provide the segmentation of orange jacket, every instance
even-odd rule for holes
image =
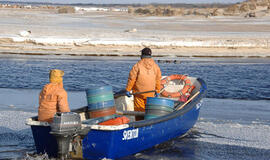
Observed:
[[[148,91],[152,90],[156,90],[158,94],[159,92],[160,94],[160,86],[161,76],[161,72],[159,67],[152,58],[143,58],[133,66],[132,70],[130,71],[128,80],[126,88],[127,91],[133,91],[133,93],[140,92]],[[154,92],[150,92],[152,93],[147,93],[139,95],[135,95],[142,98],[145,99],[148,97],[154,97]]]
[[[54,116],[56,112],[70,112],[70,110],[68,104],[67,92],[64,90],[63,85],[62,83],[50,83],[46,85],[45,85],[43,89],[40,93],[39,100],[38,119],[40,121],[52,122]]]

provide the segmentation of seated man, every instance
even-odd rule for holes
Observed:
[[[63,81],[62,77],[64,74],[64,72],[60,70],[55,69],[50,71],[50,83],[45,85],[41,92],[40,93],[39,100],[38,119],[40,121],[48,122],[51,123],[56,112],[70,112],[70,110],[68,104],[67,92],[64,90],[63,85]]]

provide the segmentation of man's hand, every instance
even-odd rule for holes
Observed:
[[[125,91],[127,92],[125,93],[127,97],[131,97],[132,96],[130,92],[129,91]]]

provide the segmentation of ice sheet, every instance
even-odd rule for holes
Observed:
[[[255,150],[259,153],[266,154],[270,147],[270,136],[269,132],[270,128],[270,119],[269,115],[270,111],[270,101],[264,100],[255,101],[245,100],[220,99],[204,98],[201,110],[200,117],[194,128],[190,131],[189,136],[191,138],[174,140],[172,145],[163,149],[157,148],[151,148],[158,154],[154,154],[159,158],[174,159],[177,154],[165,155],[172,152],[176,149],[182,150],[181,156],[183,157],[187,156],[183,153],[188,151],[186,147],[191,147],[192,153],[188,153],[188,159],[198,158],[202,155],[206,156],[211,159],[211,155],[207,154],[208,152],[212,152],[213,147],[225,151],[221,153],[215,153],[214,158],[220,159],[219,154],[223,154],[223,159],[234,157],[234,153],[229,152],[229,148],[237,148],[238,152],[244,153],[248,150]],[[25,119],[37,115],[37,97],[40,90],[10,89],[0,88],[0,143],[1,141],[0,149],[3,153],[0,153],[0,158],[7,157],[25,157],[21,156],[27,152],[34,151],[34,144],[31,132],[30,127],[25,125]],[[71,108],[77,108],[86,105],[85,92],[68,92],[69,97],[69,101]],[[264,155],[256,155],[253,151],[250,155],[246,155],[242,158],[249,159],[256,159],[256,157],[265,158],[270,156]],[[151,150],[143,153],[137,157],[146,157],[146,159],[152,159],[152,156],[147,156],[153,154]],[[11,155],[7,154],[14,150],[18,150],[15,154]]]

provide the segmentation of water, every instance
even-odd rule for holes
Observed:
[[[128,77],[129,71],[138,59],[134,59],[114,58],[113,62],[110,58],[97,59],[93,58],[75,60],[33,59],[0,59],[0,68],[1,72],[0,87],[7,88],[41,89],[44,84],[49,83],[48,74],[50,69],[58,68],[65,71],[64,81],[64,85],[67,90],[74,91],[81,91],[99,85],[112,85],[115,91],[124,88]],[[204,79],[208,85],[208,98],[237,99],[262,100],[270,100],[270,90],[264,88],[270,88],[270,63],[269,59],[264,60],[262,59],[240,59],[236,60],[230,59],[221,59],[217,60],[205,59],[201,60],[195,59],[179,59],[183,62],[179,64],[168,63],[159,64],[163,74],[169,75],[172,74],[185,74]]]
[[[162,71],[163,75],[178,74],[186,74],[204,79],[208,86],[208,92],[202,107],[199,120],[194,127],[185,138],[177,138],[173,140],[157,146],[137,154],[122,158],[127,159],[149,160],[156,159],[184,159],[191,160],[196,159],[200,160],[205,159],[221,159],[266,160],[270,159],[270,136],[269,132],[270,128],[270,79],[269,72],[270,64],[270,59],[210,59],[180,58],[181,64],[165,63],[158,64]],[[117,91],[125,87],[130,69],[135,64],[138,59],[134,58],[90,57],[82,57],[74,59],[69,58],[41,57],[38,56],[34,57],[23,56],[15,58],[6,58],[2,57],[0,60],[0,159],[23,159],[27,153],[33,153],[35,150],[30,128],[24,124],[26,118],[37,115],[38,101],[38,94],[44,84],[48,83],[48,71],[55,68],[65,70],[64,83],[64,87],[68,91],[69,101],[71,108],[77,108],[86,105],[85,93],[84,90],[95,86],[108,85],[112,85],[114,90]]]

